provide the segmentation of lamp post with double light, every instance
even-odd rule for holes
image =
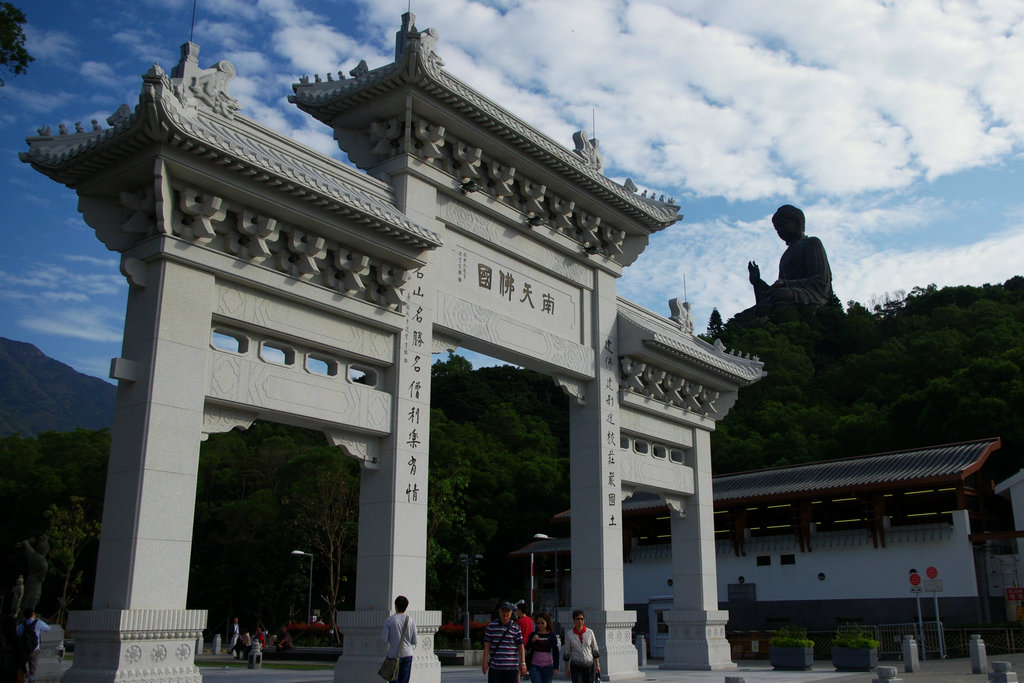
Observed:
[[[559,580],[558,567],[558,550],[557,545],[553,545],[554,559],[555,598],[554,613],[555,628],[557,634],[558,618],[558,613],[560,602]],[[542,541],[544,540],[555,541],[559,540],[555,537],[551,537],[542,533],[536,533],[533,537],[534,540]],[[531,600],[532,602],[533,582],[532,552],[531,555]]]
[[[308,599],[307,602],[307,624],[312,625],[311,601],[312,587],[312,575],[314,554],[308,553],[298,550],[293,550],[290,554],[293,556],[306,556],[310,558],[309,577]]]
[[[479,554],[472,555],[464,554],[460,554],[460,559],[465,563],[465,612],[464,616],[465,628],[463,646],[465,650],[471,649],[471,642],[469,629],[470,625],[469,600],[469,568],[471,563],[480,560],[483,556]]]

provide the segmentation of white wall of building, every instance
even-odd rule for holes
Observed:
[[[924,580],[927,567],[936,567],[943,589],[940,598],[977,596],[977,584],[967,510],[953,512],[953,523],[891,528],[886,530],[886,548],[876,548],[864,529],[813,534],[811,552],[800,552],[794,536],[783,536],[749,539],[745,547],[746,556],[736,557],[727,542],[720,542],[717,564],[719,600],[728,601],[728,585],[738,583],[741,575],[745,584],[755,584],[757,601],[912,598],[909,570],[915,568]],[[626,604],[647,603],[648,597],[670,593],[671,563],[667,546],[647,546],[636,550],[624,567]],[[771,556],[771,565],[757,566],[757,556]],[[781,565],[781,555],[794,555],[795,564]]]

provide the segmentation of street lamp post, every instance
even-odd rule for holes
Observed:
[[[312,625],[311,599],[312,589],[312,575],[314,554],[308,553],[298,550],[293,550],[290,554],[293,556],[306,556],[310,558],[309,577],[309,584],[307,606],[307,624]],[[333,621],[329,623],[334,623]]]
[[[557,546],[553,546],[554,558],[554,572],[555,588],[554,623],[556,634],[558,625],[558,611],[560,603],[558,564],[558,551]],[[557,541],[557,537],[551,537],[542,533],[538,533],[533,536],[534,540],[544,540]],[[533,579],[532,574],[533,571],[531,566],[531,594],[532,592],[532,583]],[[531,564],[532,566],[532,553],[531,555]]]
[[[478,554],[472,555],[464,554],[460,554],[460,559],[465,563],[465,611],[464,618],[465,626],[463,646],[464,650],[471,650],[471,642],[469,630],[470,615],[469,614],[469,569],[471,561],[482,559],[482,555]]]

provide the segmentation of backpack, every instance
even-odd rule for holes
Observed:
[[[30,621],[26,620],[23,624],[21,639],[21,645],[22,651],[26,656],[32,652],[38,647],[39,641],[38,635],[35,628],[37,620]]]

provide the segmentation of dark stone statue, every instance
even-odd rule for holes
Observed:
[[[42,584],[48,569],[48,563],[46,556],[49,551],[48,537],[44,535],[37,540],[33,537],[16,544],[24,549],[24,554],[28,570],[24,583],[24,592],[21,607],[36,609],[41,595]]]
[[[768,316],[777,309],[796,304],[821,306],[832,298],[831,272],[825,250],[819,238],[805,235],[805,218],[802,210],[790,205],[784,205],[778,209],[771,219],[778,236],[789,245],[780,260],[778,279],[769,286],[761,277],[759,267],[752,261],[748,263],[749,280],[754,288],[755,306],[745,311],[740,315]]]

